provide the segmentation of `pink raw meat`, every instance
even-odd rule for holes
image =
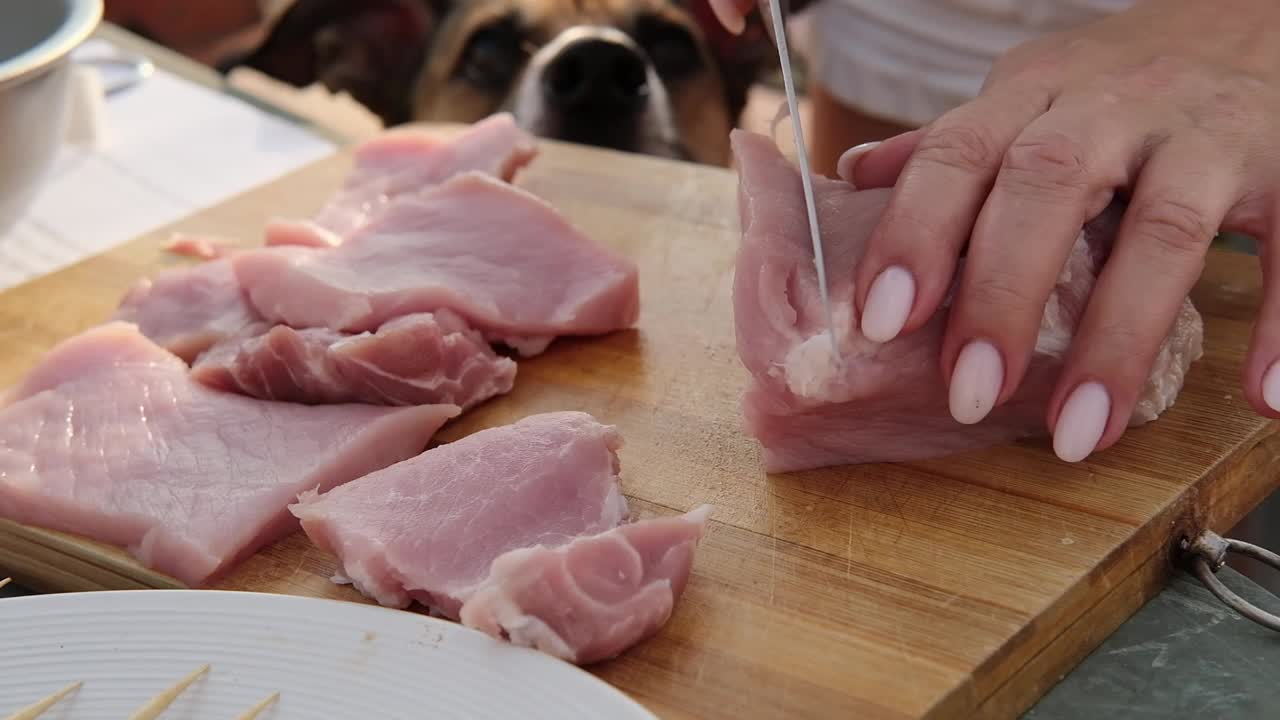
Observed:
[[[853,305],[853,269],[888,200],[889,190],[858,191],[845,183],[818,177],[814,178],[833,309],[844,369],[833,362],[818,286],[799,173],[766,136],[734,130],[732,140],[740,175],[739,193],[742,239],[735,270],[734,303],[738,353],[752,377],[742,402],[747,430],[763,444],[766,469],[776,473],[831,465],[928,458],[1044,434],[1047,404],[1077,323],[1114,238],[1119,209],[1115,207],[1089,224],[1080,236],[1046,306],[1031,368],[1015,396],[977,425],[962,425],[951,418],[948,395],[938,364],[947,308],[942,308],[924,328],[881,345],[860,335]],[[1137,425],[1154,419],[1174,403],[1191,363],[1202,355],[1203,324],[1191,301],[1187,300],[1163,347],[1131,423]]]
[[[384,405],[453,404],[465,409],[512,389],[516,373],[516,362],[496,354],[480,334],[469,328],[457,315],[443,309],[435,314],[419,313],[391,320],[375,332],[354,335],[321,328],[295,330],[286,326],[261,323],[212,347],[198,358],[191,370],[194,378],[212,387],[265,399],[313,404],[355,402]]]
[[[536,140],[519,127],[510,113],[498,113],[476,123],[454,138],[445,140],[419,129],[409,128],[392,130],[363,143],[355,151],[355,163],[342,188],[315,216],[314,223],[343,239],[368,222],[398,196],[419,192],[464,172],[477,171],[507,182],[536,155]]]
[[[628,508],[619,486],[617,451],[623,443],[616,430],[581,412],[557,412],[530,416],[511,425],[484,430],[433,449],[324,494],[308,494],[289,509],[300,518],[305,532],[320,548],[337,556],[341,572],[363,593],[384,605],[401,608],[416,600],[455,620],[464,602],[487,577],[493,560],[508,551],[537,545],[560,546],[579,536],[601,533],[620,525]]]
[[[0,517],[30,525],[68,532],[124,547],[144,564],[192,586],[204,585],[256,550],[298,528],[287,507],[302,491],[326,490],[419,453],[437,429],[460,411],[455,405],[429,405],[396,409],[359,405],[310,406],[262,401],[209,389],[191,379],[186,364],[142,336],[133,324],[117,322],[100,326],[58,344],[7,397],[0,409]]]
[[[653,634],[667,622],[687,583],[697,546],[713,508],[704,505],[682,516],[644,520],[555,547],[531,547],[509,551],[493,561],[488,577],[461,607],[461,622],[493,636],[536,649],[577,664],[587,664],[614,657]]]
[[[110,320],[135,323],[144,335],[171,352],[188,362],[217,342],[243,331],[247,327],[261,319],[248,302],[233,271],[230,259],[225,257],[195,265],[167,269],[150,278],[138,280],[128,291]]]
[[[273,247],[239,253],[232,260],[237,275],[258,312],[268,320],[297,328],[321,327],[350,332],[369,331],[400,315],[451,309],[491,340],[511,344],[528,353],[541,350],[551,336],[603,334],[634,325],[639,313],[638,269],[633,262],[582,234],[550,205],[529,193],[482,174],[470,173],[456,177],[430,191],[394,201],[373,221],[335,248]]]

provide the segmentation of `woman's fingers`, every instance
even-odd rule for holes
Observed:
[[[1054,437],[1054,450],[1062,460],[1075,462],[1115,442],[1122,435],[1145,386],[1159,350],[1203,268],[1206,253],[1223,220],[1239,196],[1242,183],[1230,160],[1204,143],[1175,140],[1157,149],[1142,169],[1111,254],[1100,275],[1078,327],[1049,411],[1048,421]]]
[[[1280,239],[1280,205],[1273,194],[1272,208],[1266,221],[1270,230],[1264,236],[1256,237],[1264,282],[1263,299],[1253,331],[1244,373],[1245,397],[1258,414],[1275,419],[1280,417],[1280,248],[1276,247]]]
[[[1007,149],[1022,130],[1048,107],[1048,99],[1032,94],[985,95],[949,113],[918,134],[911,156],[902,166],[886,208],[855,271],[856,300],[861,313],[861,331],[871,339],[882,343],[918,328],[935,312],[951,284],[958,257],[969,239],[970,233]],[[901,147],[889,144],[888,151]],[[854,167],[855,185],[859,170]],[[885,282],[893,286],[884,291]]]
[[[914,152],[921,137],[927,132],[927,128],[920,128],[880,141],[867,143],[847,150],[839,159],[837,165],[837,176],[859,189],[888,188],[895,184],[903,168]]]
[[[1123,185],[1146,144],[1140,132],[1120,124],[1113,116],[1098,112],[1097,103],[1066,101],[1028,125],[1009,148],[974,228],[943,345],[942,366],[950,378],[953,416],[962,423],[975,423],[1016,390],[1026,370],[1039,331],[1044,308],[1084,223],[1106,207],[1116,187]]]

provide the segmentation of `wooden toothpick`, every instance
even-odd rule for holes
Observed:
[[[129,720],[155,720],[180,696],[183,691],[209,670],[210,666],[206,664],[183,679],[147,703],[129,716]]]
[[[5,720],[34,720],[64,698],[82,686],[82,681],[78,681],[39,701],[8,716]],[[0,582],[1,588],[5,582]]]
[[[255,720],[270,706],[279,699],[279,692],[275,692],[270,696],[261,701],[245,713],[238,717],[237,720]]]

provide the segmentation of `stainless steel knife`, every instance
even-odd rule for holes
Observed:
[[[781,6],[782,0],[759,0],[765,27],[778,52],[786,97],[801,175],[816,270],[824,307],[833,356],[838,363],[840,358],[839,345],[836,336],[826,274],[824,254],[818,222],[811,172],[796,95],[786,35],[786,27]]]

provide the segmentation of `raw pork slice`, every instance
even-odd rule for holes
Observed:
[[[260,324],[213,347],[199,357],[191,370],[194,378],[212,387],[269,400],[300,402],[309,404],[359,402],[382,405],[453,404],[465,409],[512,389],[516,373],[516,362],[496,354],[483,337],[450,311],[409,315],[388,322],[374,333],[348,334],[322,328],[297,330],[281,325]]]
[[[464,602],[488,576],[491,562],[510,550],[541,545],[555,548],[583,535],[593,535],[618,527],[628,512],[618,481],[620,437],[614,429],[581,412],[557,412],[530,416],[511,425],[484,430],[433,449],[324,494],[308,494],[289,509],[300,518],[305,532],[320,548],[337,556],[341,572],[364,594],[387,606],[403,608],[415,600],[455,620]]]
[[[742,239],[735,270],[734,305],[738,352],[752,379],[742,401],[747,430],[762,443],[766,468],[777,473],[838,464],[919,459],[993,445],[1044,433],[1047,404],[1078,320],[1113,240],[1120,210],[1115,206],[1091,223],[1080,236],[1046,306],[1033,361],[1018,393],[977,425],[965,426],[951,419],[948,396],[938,364],[947,308],[943,308],[924,328],[881,345],[860,335],[853,305],[853,269],[888,200],[889,190],[856,191],[845,183],[819,177],[814,180],[843,370],[833,362],[820,298],[799,173],[766,136],[734,130],[732,140],[740,175],[739,193]],[[1199,315],[1188,299],[1164,344],[1132,421],[1135,425],[1154,419],[1173,403],[1191,363],[1202,355],[1203,326]]]
[[[321,327],[350,332],[372,331],[393,318],[412,313],[451,309],[491,340],[511,344],[527,354],[543,349],[550,336],[602,334],[634,325],[639,313],[638,270],[632,261],[584,236],[550,205],[529,193],[482,174],[470,173],[455,177],[430,192],[398,199],[375,219],[336,248],[274,247],[240,253],[231,258],[237,275],[258,312],[271,321],[296,328]]]
[[[221,258],[194,265],[167,269],[150,278],[142,278],[129,289],[111,319],[136,324],[144,335],[189,363],[214,344],[238,333],[261,319],[251,306],[239,283],[228,258]]]
[[[644,520],[589,537],[578,538],[557,548],[537,547],[514,550],[498,557],[492,564],[488,578],[461,608],[462,623],[519,645],[531,647],[579,665],[612,658],[656,632],[667,622],[688,581],[696,548],[713,508],[704,505],[682,516]]]
[[[134,325],[116,322],[94,328],[55,347],[8,396],[0,414],[0,516],[20,523],[74,533],[126,548],[144,564],[193,586],[205,584],[254,551],[298,527],[286,507],[304,490],[324,491],[418,453],[442,424],[460,411],[455,405],[431,405],[395,409],[361,405],[306,406],[262,401],[212,390],[191,379],[186,364],[142,336]]]
[[[345,237],[361,227],[399,196],[419,192],[463,172],[478,171],[509,182],[518,170],[529,163],[536,155],[536,140],[519,127],[510,113],[498,113],[476,123],[456,137],[446,140],[418,129],[409,128],[392,130],[365,142],[356,149],[354,166],[341,189],[313,219],[316,224],[338,237]]]

